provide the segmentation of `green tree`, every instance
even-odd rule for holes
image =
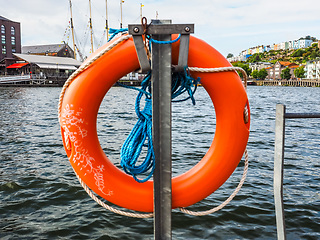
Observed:
[[[234,56],[232,53],[229,53],[227,56],[227,58],[230,58]]]
[[[258,79],[258,72],[260,71],[256,70],[253,70],[251,74],[252,77],[256,79],[257,77]]]
[[[315,50],[311,52],[313,53],[310,54],[310,58],[313,59],[318,58],[316,57],[320,57],[320,52]]]
[[[301,49],[298,49],[295,51],[294,52],[292,55],[292,57],[300,57],[304,54],[302,53],[305,53],[305,51]]]
[[[297,68],[294,70],[294,75],[298,78],[304,78],[305,77],[305,73],[304,66],[301,66]]]
[[[232,64],[234,65],[232,66],[239,67],[240,67],[244,69],[248,77],[249,75],[250,77],[252,70],[249,66],[250,65],[239,62],[236,62]],[[240,77],[243,77],[242,73],[240,71],[239,73]]]
[[[281,75],[281,79],[284,79],[289,80],[291,77],[290,69],[288,67],[286,68],[283,70],[282,69]]]
[[[258,74],[258,78],[264,80],[268,75],[268,73],[266,69],[264,68],[260,70],[259,70]]]

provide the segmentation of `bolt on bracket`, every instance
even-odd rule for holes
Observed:
[[[150,24],[146,30],[146,34],[150,35],[157,34],[181,34],[180,40],[179,51],[178,65],[174,67],[174,71],[183,71],[187,65],[188,59],[189,41],[190,33],[194,33],[194,24],[164,24],[160,25],[154,24]],[[128,25],[129,35],[130,33],[133,37],[134,42],[139,62],[140,66],[140,73],[147,73],[151,68],[149,60],[146,52],[145,47],[142,36],[144,34],[144,30],[142,25],[135,25],[131,24],[133,25]],[[156,20],[152,20],[152,23],[155,23]]]

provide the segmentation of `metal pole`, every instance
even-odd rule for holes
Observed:
[[[286,232],[285,221],[283,201],[283,176],[284,158],[285,124],[285,106],[281,104],[277,104],[276,109],[276,115],[275,138],[275,142],[274,165],[274,193],[275,209],[276,215],[277,235],[278,239],[285,240],[286,238]]]
[[[72,10],[72,4],[71,0],[69,0],[70,6],[70,20],[72,35],[73,43],[74,59],[76,59],[76,46],[75,42],[74,29],[73,23]]]
[[[171,115],[171,44],[162,44],[152,43],[152,103],[153,137],[155,157],[154,186],[154,239],[171,239],[171,210],[172,206],[171,193]],[[165,41],[171,41],[171,34],[155,34],[151,37],[156,40]],[[151,24],[170,24],[172,20],[165,20],[157,21],[153,20]]]
[[[285,118],[320,118],[320,113],[286,113],[285,116]]]
[[[141,2],[140,4],[140,21],[142,21],[142,7],[144,6]]]
[[[122,0],[120,0],[120,28],[122,28],[122,5],[124,1]]]
[[[108,34],[109,36],[108,31],[109,31],[108,28],[109,30],[108,23],[108,2],[107,1],[109,0],[106,0],[106,33],[107,40],[108,42],[109,38]]]
[[[278,239],[285,240],[286,238],[286,231],[284,211],[283,198],[283,183],[284,161],[284,154],[285,132],[285,118],[291,119],[300,118],[320,118],[320,113],[286,113],[286,109],[285,105],[277,104],[276,109],[276,115],[275,138],[275,142],[274,165],[274,196],[276,216],[277,234]]]
[[[90,28],[91,42],[91,53],[95,52],[94,51],[93,44],[93,29],[92,24],[91,9],[91,0],[89,0],[89,10],[90,16],[89,20]]]

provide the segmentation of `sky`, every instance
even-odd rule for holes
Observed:
[[[143,4],[142,15],[146,17],[150,23],[151,19],[171,19],[173,23],[195,23],[194,35],[206,41],[225,56],[230,53],[236,56],[243,50],[260,45],[268,45],[296,39],[309,35],[320,40],[320,0],[314,0],[196,0],[124,0],[122,6],[123,26],[130,24],[140,23],[140,5]],[[72,40],[69,27],[70,15],[70,9],[69,0],[0,0],[0,15],[13,21],[21,23],[22,46],[44,44],[55,44],[65,41],[72,47]],[[89,0],[72,0],[72,8],[74,27],[79,48],[86,55],[90,54],[90,43],[88,23],[89,19]],[[103,34],[106,20],[106,0],[91,0],[92,22],[94,33],[95,48],[104,43],[106,39]],[[110,28],[120,28],[120,0],[107,0],[108,10],[108,20]]]

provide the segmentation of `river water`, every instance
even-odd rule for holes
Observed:
[[[0,239],[153,239],[153,219],[138,219],[121,216],[107,211],[94,202],[84,191],[77,180],[67,158],[62,144],[57,114],[57,105],[61,88],[0,88]],[[219,212],[203,217],[188,216],[174,209],[172,216],[172,239],[276,239],[276,230],[273,191],[273,168],[275,113],[276,104],[281,103],[287,105],[287,112],[320,112],[320,88],[263,87],[249,86],[248,93],[251,110],[251,130],[248,146],[250,163],[248,175],[244,186],[232,202]],[[286,122],[285,162],[284,183],[284,202],[288,239],[320,239],[320,150],[320,119],[291,119]],[[196,94],[196,107],[189,102],[173,104],[173,175],[179,174],[190,168],[201,159],[209,147],[214,135],[214,110],[204,88],[199,88]],[[98,124],[99,139],[105,152],[115,164],[119,164],[119,152],[123,142],[136,121],[133,103],[137,93],[132,90],[120,88],[112,88],[106,96],[99,111]],[[219,205],[231,194],[240,179],[244,165],[242,160],[237,169],[227,182],[211,196],[190,208],[203,210]]]

